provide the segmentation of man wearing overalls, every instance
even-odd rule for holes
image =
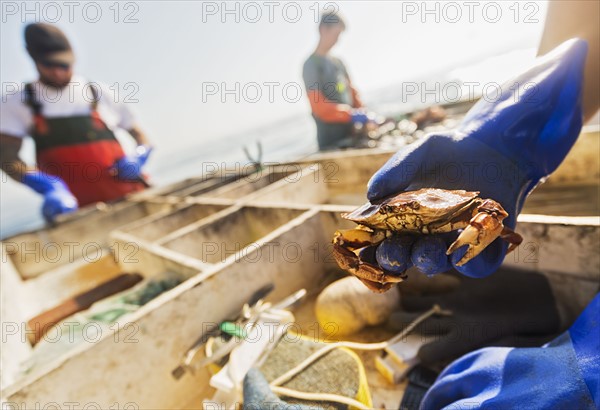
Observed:
[[[152,150],[146,138],[136,125],[133,116],[127,107],[111,100],[112,93],[106,86],[88,81],[73,75],[74,56],[68,39],[57,27],[47,24],[38,23],[28,25],[25,30],[25,39],[28,52],[34,61],[39,75],[38,81],[24,85],[20,92],[2,97],[0,116],[0,145],[1,167],[8,175],[33,189],[44,197],[42,212],[47,221],[52,221],[59,214],[75,211],[78,207],[98,202],[115,200],[127,194],[142,190],[147,186],[140,171]],[[18,156],[22,141],[27,134],[33,138],[36,148],[37,167],[28,167]],[[113,131],[118,128],[127,130],[138,144],[135,155],[125,155]]]

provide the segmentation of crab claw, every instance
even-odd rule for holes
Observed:
[[[480,253],[500,235],[503,230],[503,225],[492,215],[482,212],[471,219],[470,223],[450,246],[445,254],[449,255],[464,245],[468,245],[467,251],[461,259],[456,264],[456,266],[462,266]]]
[[[360,225],[353,229],[335,231],[333,242],[351,249],[356,249],[371,245],[375,245],[381,242],[385,239],[385,233],[381,231],[374,232],[365,226]]]
[[[492,200],[485,200],[478,208],[478,213],[470,220],[469,224],[447,250],[446,254],[449,255],[464,245],[468,245],[467,251],[461,259],[456,264],[456,266],[461,266],[480,254],[483,250],[497,238],[503,234],[506,230],[501,221],[508,216],[500,204]]]

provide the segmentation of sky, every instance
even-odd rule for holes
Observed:
[[[182,141],[218,138],[239,130],[240,126],[252,128],[310,110],[304,98],[296,99],[296,92],[302,84],[301,75],[302,63],[314,49],[317,39],[315,11],[338,9],[348,22],[348,28],[333,52],[344,60],[356,85],[362,93],[444,70],[456,68],[496,54],[538,45],[545,13],[545,2],[532,2],[516,7],[509,2],[470,2],[479,5],[467,7],[468,2],[430,2],[358,1],[329,3],[297,2],[197,2],[193,1],[103,2],[75,2],[78,6],[68,7],[69,2],[51,2],[56,8],[37,2],[25,3],[8,1],[2,3],[1,52],[0,74],[3,83],[28,81],[35,78],[34,68],[25,50],[22,34],[25,23],[35,20],[55,22],[67,33],[77,54],[76,72],[96,81],[102,81],[119,91],[118,100],[129,98],[144,128],[155,138]],[[237,82],[241,101],[235,102],[236,93],[225,94],[227,90],[234,90]],[[270,86],[264,83],[273,83],[273,99],[269,98]]]
[[[106,83],[116,91],[112,98],[128,103],[137,114],[140,123],[157,147],[153,165],[169,160],[186,148],[200,149],[211,141],[222,140],[242,130],[250,130],[300,115],[309,115],[309,106],[304,95],[301,73],[303,61],[313,52],[318,38],[317,19],[319,12],[336,10],[345,18],[348,28],[333,51],[347,66],[353,82],[368,102],[390,87],[440,73],[462,75],[464,80],[486,78],[501,80],[517,69],[521,59],[510,66],[492,57],[508,53],[523,55],[523,64],[532,59],[543,29],[547,2],[434,2],[390,1],[288,2],[270,1],[258,2],[137,1],[113,2],[36,2],[2,1],[2,23],[0,27],[0,77],[3,95],[8,84],[30,81],[36,78],[34,67],[24,48],[23,29],[28,22],[39,21],[56,23],[70,38],[77,56],[75,72],[92,80]],[[33,156],[30,144],[24,148],[24,157]],[[2,193],[13,183],[3,178]],[[2,194],[1,202],[3,209],[11,199]],[[493,61],[484,68],[472,68],[485,61]]]

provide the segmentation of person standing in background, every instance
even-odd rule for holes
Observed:
[[[353,86],[345,66],[340,59],[331,56],[329,52],[337,42],[340,35],[345,29],[345,23],[337,14],[327,13],[322,15],[319,25],[319,31],[320,39],[314,52],[305,62],[303,68],[303,78],[313,117],[316,123],[318,144],[320,150],[327,150],[350,146],[350,136],[353,130],[353,123],[365,124],[370,120],[360,100],[357,90]]]
[[[145,135],[138,126],[132,113],[125,105],[110,100],[111,93],[108,87],[73,75],[74,54],[67,38],[61,30],[51,24],[37,23],[28,25],[25,30],[26,46],[39,74],[39,80],[24,85],[18,92],[2,97],[0,115],[0,153],[1,169],[14,179],[28,186],[44,197],[42,212],[47,221],[53,221],[57,215],[74,211],[79,207],[98,202],[116,200],[127,194],[142,190],[147,186],[141,171],[152,149]],[[35,141],[37,167],[29,167],[20,159],[19,154],[23,138],[29,135]],[[138,144],[134,155],[126,155],[113,133],[117,128],[126,129]]]

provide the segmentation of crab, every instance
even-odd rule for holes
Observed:
[[[464,229],[448,248],[445,254],[449,255],[463,246],[468,245],[467,253],[455,264],[460,267],[479,254],[492,242],[499,237],[509,242],[509,253],[522,242],[522,237],[501,222],[509,215],[499,203],[491,199],[481,199],[478,191],[450,190],[428,188],[415,191],[404,192],[373,203],[369,202],[349,213],[341,214],[342,218],[355,222],[359,225],[353,229],[336,231],[333,241],[333,254],[339,266],[357,277],[370,289],[381,294],[406,278],[406,273],[399,274],[386,271],[375,262],[366,260],[361,254],[362,249],[371,249],[390,236],[401,233],[424,234],[444,233]]]

